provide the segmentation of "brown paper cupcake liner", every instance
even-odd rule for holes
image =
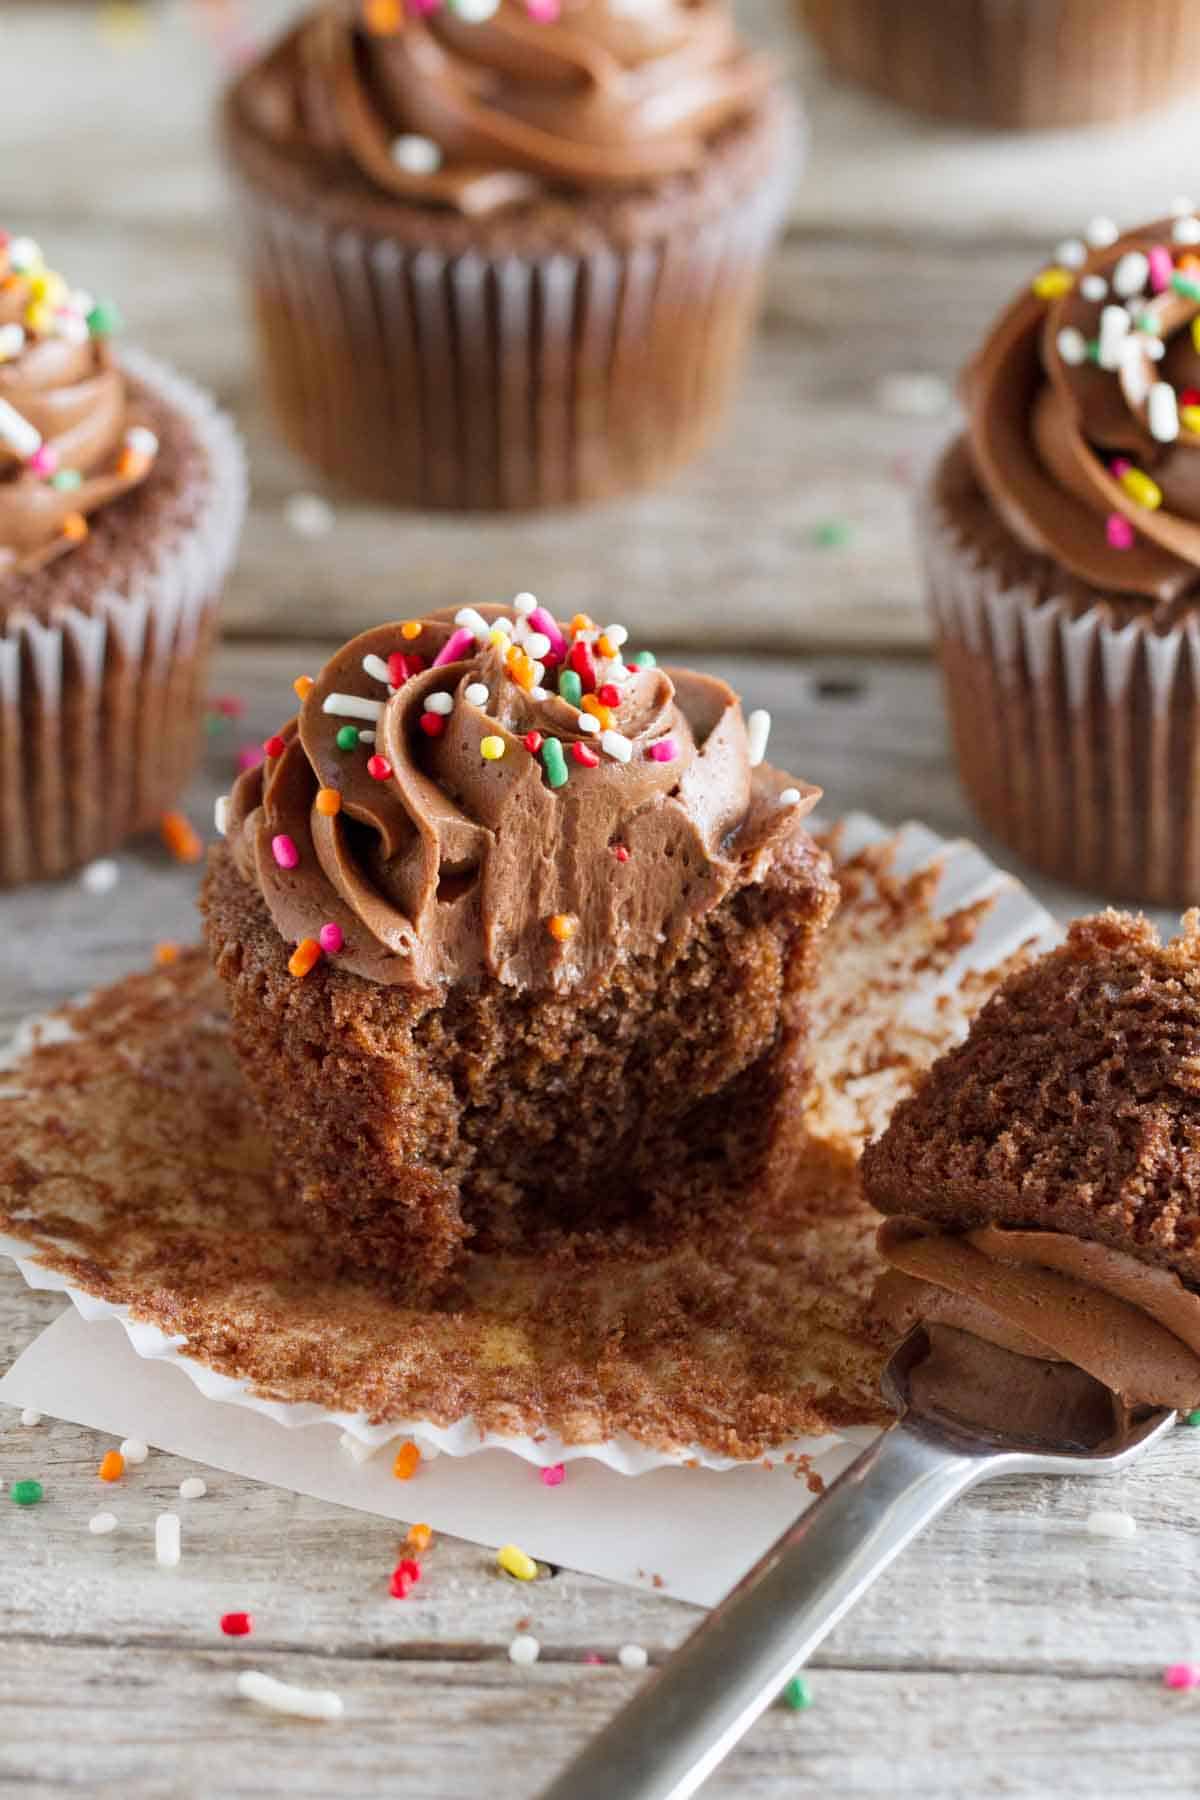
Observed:
[[[115,848],[124,838],[153,826],[189,776],[200,748],[208,651],[214,634],[218,602],[240,530],[247,487],[242,447],[230,423],[197,387],[141,352],[123,354],[127,374],[183,420],[209,468],[205,491],[190,527],[156,545],[151,563],[121,588],[99,592],[83,607],[72,603],[53,606],[45,618],[14,608],[0,625],[0,886],[59,875]]]
[[[1193,0],[967,0],[925,0],[918,6],[895,0],[795,0],[800,18],[837,72],[912,110],[983,126],[1029,129],[1083,125],[1137,115],[1191,89],[1200,79],[1200,45]]]
[[[961,780],[986,829],[1035,867],[1108,897],[1179,908],[1200,901],[1200,611],[1165,626],[1151,618],[1110,618],[1102,604],[1088,608],[1039,593],[1034,586],[998,579],[929,492],[920,507],[919,530],[943,672],[947,708]]]
[[[525,509],[583,502],[652,483],[700,449],[725,412],[758,308],[764,262],[781,221],[796,161],[785,154],[746,192],[733,191],[699,220],[691,207],[644,242],[628,243],[595,227],[536,251],[533,226],[481,248],[421,245],[329,217],[258,185],[234,161],[242,250],[251,287],[266,391],[286,440],[329,478],[380,499],[404,505],[465,510]]]

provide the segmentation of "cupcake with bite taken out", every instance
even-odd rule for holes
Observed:
[[[192,385],[140,353],[115,351],[116,309],[66,282],[29,237],[0,235],[0,886],[64,873],[154,825],[188,776],[200,746],[207,650],[245,504],[241,451],[228,424]]]
[[[511,607],[450,612],[379,627],[351,641],[303,690],[299,715],[268,745],[265,765],[241,777],[222,819],[228,840],[213,854],[203,898],[208,941],[228,994],[235,1047],[288,1183],[338,1254],[420,1291],[451,1282],[468,1245],[489,1249],[606,1231],[653,1243],[699,1228],[715,1213],[748,1224],[786,1190],[797,1151],[806,1068],[806,990],[816,945],[836,899],[827,859],[803,827],[818,794],[765,765],[765,714],[748,723],[725,682],[629,655],[623,629],[577,617],[568,627],[523,595]]]
[[[611,0],[565,0],[550,6],[511,0],[476,8],[323,0],[233,86],[222,119],[267,392],[286,441],[331,478],[380,499],[408,506],[510,510],[584,501],[654,482],[703,446],[725,412],[757,309],[764,263],[782,218],[796,159],[791,107],[768,64],[741,44],[726,0],[660,0],[634,7]]]

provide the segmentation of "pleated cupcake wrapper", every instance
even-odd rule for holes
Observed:
[[[153,565],[123,591],[103,590],[83,610],[73,605],[55,606],[46,620],[16,609],[0,625],[0,807],[8,828],[0,837],[0,886],[60,874],[113,848],[124,838],[153,824],[187,779],[199,746],[207,657],[222,587],[232,560],[245,509],[246,473],[242,445],[230,422],[199,388],[144,353],[129,350],[121,357],[126,371],[185,419],[208,464],[209,482],[198,515],[186,532],[158,546]]]
[[[208,1399],[257,1411],[290,1428],[324,1423],[341,1429],[357,1457],[369,1456],[398,1440],[412,1440],[424,1453],[466,1457],[482,1450],[503,1449],[540,1468],[581,1458],[597,1460],[620,1474],[633,1475],[682,1464],[721,1471],[745,1464],[697,1445],[666,1453],[625,1434],[586,1443],[568,1443],[551,1431],[532,1436],[481,1430],[470,1416],[443,1426],[423,1417],[373,1423],[365,1412],[336,1412],[313,1403],[276,1401],[252,1391],[247,1381],[221,1373],[187,1352],[187,1339],[131,1316],[130,1309],[70,1283],[64,1275],[45,1267],[31,1245],[0,1234],[0,1255],[11,1258],[30,1287],[64,1292],[86,1321],[117,1319],[138,1356],[175,1365]],[[938,861],[942,866],[932,911],[943,918],[987,900],[992,904],[973,939],[937,974],[930,972],[897,999],[897,1019],[909,1022],[960,1016],[957,1029],[963,1033],[980,998],[979,976],[991,974],[1023,950],[1047,949],[1061,936],[1056,922],[1029,894],[969,842],[948,842],[921,824],[910,823],[894,833],[866,814],[853,814],[838,822],[838,858],[846,861],[875,846],[890,845],[892,872],[902,879]],[[61,1014],[23,1023],[8,1046],[0,1047],[0,1083],[37,1042],[61,1041],[72,1033]],[[770,1451],[771,1459],[820,1458],[842,1444],[868,1442],[875,1432],[854,1426],[821,1437],[792,1440]],[[862,981],[869,984],[872,970],[864,968]]]
[[[335,481],[404,505],[466,510],[544,507],[577,502],[648,484],[701,447],[725,410],[757,311],[763,265],[782,216],[794,162],[706,224],[684,224],[650,244],[546,254],[446,254],[322,223],[239,181],[242,248],[256,303],[261,356],[272,406],[290,443]]]
[[[921,514],[920,534],[944,672],[946,699],[961,779],[985,826],[1029,862],[1061,878],[1114,897],[1176,907],[1200,901],[1200,612],[1164,631],[1155,629],[1149,616],[1116,626],[1099,607],[1080,614],[1063,601],[1043,598],[1031,587],[1000,584],[927,498]]]

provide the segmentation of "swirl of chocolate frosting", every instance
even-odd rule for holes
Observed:
[[[969,451],[978,479],[1000,518],[1029,551],[1048,557],[1094,588],[1163,606],[1177,600],[1200,582],[1200,326],[1200,219],[1186,213],[1119,236],[1103,219],[1090,228],[1091,249],[1082,240],[1060,246],[1058,264],[1045,269],[1001,317],[966,374]]]
[[[714,138],[754,108],[770,86],[770,67],[739,44],[726,0],[648,0],[636,9],[613,0],[565,0],[557,20],[540,23],[519,0],[503,0],[491,18],[472,24],[449,10],[406,14],[391,32],[369,30],[359,6],[333,0],[305,19],[245,81],[244,98],[262,130],[278,141],[346,160],[374,187],[405,199],[484,214],[550,189],[585,191],[642,186],[696,170]],[[414,137],[433,147],[420,167],[395,147]]]
[[[565,628],[528,604],[515,618],[497,606],[378,627],[352,640],[324,667],[263,765],[238,779],[226,828],[241,875],[260,891],[283,938],[295,943],[335,927],[336,964],[378,983],[432,987],[490,976],[512,986],[565,989],[604,977],[618,959],[645,954],[673,958],[697,921],[737,885],[759,878],[794,846],[820,791],[795,785],[765,766],[753,767],[738,696],[719,678],[623,663],[619,626],[602,633],[587,619]],[[583,705],[540,684],[568,666],[559,680]]]
[[[67,286],[59,275],[45,267],[36,243],[0,235],[0,575],[31,573],[87,536],[86,516],[143,481],[158,448],[152,433],[129,415],[125,380],[110,345],[111,310]]]

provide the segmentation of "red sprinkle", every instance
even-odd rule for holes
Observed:
[[[436,738],[443,734],[446,724],[446,720],[444,715],[426,712],[420,716],[419,725],[422,731],[431,738]]]
[[[580,741],[575,741],[571,747],[573,756],[577,763],[585,767],[593,768],[599,765],[600,756],[586,744]]]
[[[225,1613],[220,1619],[220,1629],[224,1634],[235,1637],[249,1635],[253,1629],[253,1622],[252,1615],[243,1611]]]
[[[216,696],[211,703],[214,710],[224,717],[235,718],[241,717],[245,709],[245,702],[238,696],[230,694]]]
[[[597,699],[604,705],[610,708],[618,708],[622,699],[619,688],[614,683],[604,683],[597,691]]]
[[[531,730],[523,737],[522,741],[525,748],[531,755],[537,755],[541,749],[544,741],[543,734],[536,730]]]
[[[392,1596],[398,1598],[405,1598],[409,1593],[413,1584],[412,1578],[406,1573],[402,1567],[397,1567],[390,1576],[389,1589]]]
[[[415,1583],[421,1579],[421,1567],[418,1561],[412,1558],[403,1558],[398,1564],[395,1572],[407,1577],[410,1582]]]
[[[630,852],[626,846],[622,844],[618,844],[614,846],[614,855],[619,862],[624,863],[628,861],[630,856]]]
[[[577,641],[572,645],[568,657],[568,665],[579,675],[584,692],[594,692],[596,685],[596,677],[594,661],[589,647],[585,642]]]
[[[1178,400],[1180,406],[1187,406],[1200,405],[1200,388],[1192,387],[1186,387],[1179,393]]]
[[[368,774],[374,779],[382,781],[391,777],[393,771],[390,763],[385,757],[375,754],[368,759],[367,766]]]
[[[276,734],[271,736],[264,742],[263,747],[264,754],[269,758],[278,758],[283,754],[286,747],[285,741],[280,735]]]
[[[396,652],[390,654],[387,658],[387,665],[389,682],[393,687],[400,688],[409,677],[411,672],[407,656],[402,653]]]

